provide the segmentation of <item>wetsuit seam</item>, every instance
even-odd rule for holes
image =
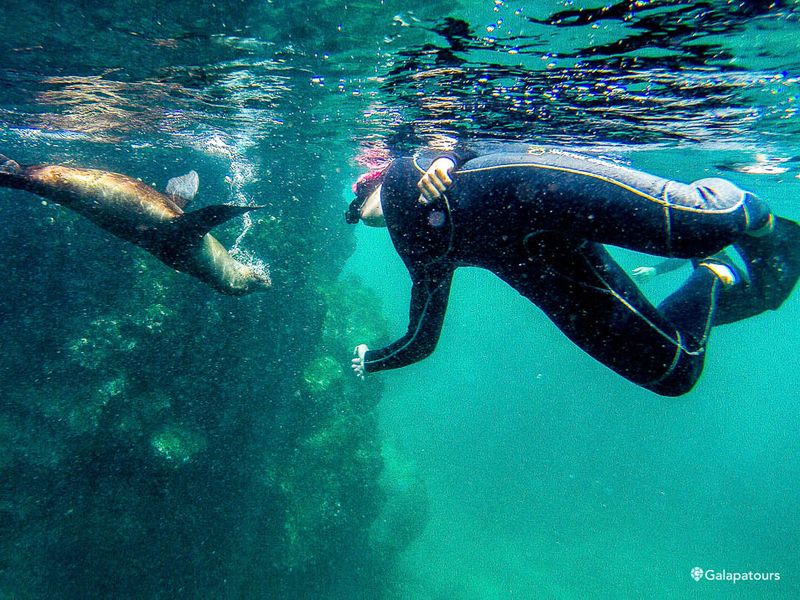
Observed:
[[[682,336],[679,330],[675,330],[678,342],[676,346],[676,350],[671,363],[665,372],[657,378],[640,384],[644,387],[653,387],[663,382],[673,373],[680,361],[680,358],[684,352],[684,348],[682,344]]]
[[[668,254],[671,254],[672,247],[671,244],[671,220],[669,210],[670,203],[669,196],[669,182],[666,182],[663,187],[662,194],[661,194],[664,200],[665,238],[665,243]]]
[[[643,321],[656,332],[671,343],[690,355],[695,355],[700,353],[691,351],[682,345],[680,332],[676,329],[677,339],[671,337],[637,309],[612,287],[595,268],[593,264],[583,255],[581,256],[590,269],[606,287],[604,288],[618,300],[629,310]]]
[[[667,204],[665,207],[664,205],[665,221],[665,244],[668,255],[672,255],[671,232],[671,219],[670,208]]]
[[[741,203],[743,211],[743,215],[745,220],[744,232],[749,231],[751,221],[749,213],[745,200],[746,196],[746,192],[742,191],[742,196]]]
[[[448,246],[444,253],[440,256],[435,258],[429,262],[423,263],[425,266],[429,266],[444,260],[448,258],[453,248],[453,244],[455,237],[455,225],[451,208],[446,194],[442,194],[443,202],[445,206],[450,230],[448,242]],[[427,173],[418,163],[416,157],[412,157],[412,162],[415,168],[421,173]]]
[[[715,279],[712,285],[710,293],[708,314],[702,337],[698,345],[698,353],[702,353],[707,341],[709,332],[711,328],[713,316],[716,308],[716,302],[717,290],[721,282],[715,275]]]
[[[686,352],[680,331],[676,329],[676,333],[680,345],[676,349],[676,353],[671,364],[664,374],[654,380],[641,384],[646,387],[652,387],[658,385],[674,372],[680,360],[680,356],[684,353],[691,355],[699,355],[705,353],[705,347],[711,327],[712,320],[716,305],[715,297],[717,288],[720,283],[719,280],[715,280],[712,285],[710,296],[709,310],[702,337],[698,344],[697,350],[693,353]]]
[[[639,311],[609,285],[602,276],[594,267],[590,261],[583,256],[584,261],[606,287],[607,290],[635,315],[644,321],[649,327],[671,343],[675,348],[675,352],[671,364],[663,374],[652,380],[638,384],[644,387],[652,387],[665,380],[677,367],[682,354],[692,356],[701,354],[703,352],[693,352],[688,350],[683,343],[681,332],[676,327],[675,332],[676,336],[674,339]]]

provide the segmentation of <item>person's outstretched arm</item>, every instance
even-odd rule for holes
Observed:
[[[363,344],[356,348],[352,366],[357,376],[363,377],[365,373],[402,367],[424,359],[433,352],[438,341],[446,311],[453,272],[452,268],[429,268],[420,271],[417,276],[412,274],[413,279],[408,330],[404,336],[388,346],[371,351]]]

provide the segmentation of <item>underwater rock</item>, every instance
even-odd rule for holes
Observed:
[[[285,509],[282,524],[283,539],[280,559],[284,569],[301,572],[314,567],[327,548],[352,546],[362,539],[365,547],[368,525],[377,517],[379,492],[378,481],[381,465],[381,457],[375,437],[376,419],[374,413],[360,414],[349,412],[331,420],[300,441],[294,451],[281,462],[271,464],[263,470],[262,480],[272,494],[279,496]]]
[[[0,472],[11,464],[15,450],[15,445],[16,429],[10,419],[0,413]]]
[[[71,403],[67,410],[67,420],[73,432],[80,433],[93,430],[98,426],[98,422],[104,409],[115,398],[125,393],[126,379],[122,373],[117,375],[100,384],[95,390]]]
[[[10,525],[0,540],[0,597],[102,597],[340,597],[329,592],[342,581],[366,580],[382,586],[388,560],[373,554],[366,535],[384,500],[378,483],[382,465],[375,409],[382,387],[379,379],[362,383],[349,376],[348,357],[357,336],[375,335],[374,302],[357,282],[339,283],[336,279],[353,239],[338,228],[318,226],[341,216],[330,200],[340,191],[307,176],[307,156],[297,161],[282,156],[280,180],[262,182],[253,195],[275,202],[247,236],[246,245],[260,255],[269,255],[276,265],[276,299],[222,297],[162,268],[155,260],[73,219],[74,230],[54,236],[37,211],[13,221],[0,235],[16,253],[1,267],[9,283],[8,316],[0,325],[10,351],[0,358],[0,370],[9,375],[24,371],[24,377],[6,390],[0,424],[0,465],[10,499],[0,510]],[[236,240],[236,222],[220,233]],[[32,224],[41,244],[31,250]],[[324,158],[317,168],[325,173],[333,163]],[[85,263],[79,277],[69,268]],[[60,260],[39,261],[41,253]],[[160,156],[171,161],[174,148]],[[80,234],[80,249],[70,240]],[[65,211],[50,211],[61,220]],[[131,278],[118,277],[122,267]]]
[[[371,525],[369,532],[370,545],[378,552],[389,557],[398,555],[422,533],[429,519],[429,500],[426,485],[415,463],[401,457],[393,444],[385,442],[382,448],[384,467],[380,480],[380,484],[386,499],[380,514]]]
[[[207,444],[205,437],[201,434],[175,425],[170,425],[165,427],[151,438],[150,444],[156,454],[174,466],[178,466],[191,460],[195,455],[204,450]]]
[[[348,277],[327,285],[318,287],[318,291],[324,303],[326,310],[322,331],[321,345],[334,354],[344,351],[350,353],[357,343],[368,342],[372,343],[388,337],[388,327],[385,320],[381,317],[381,302],[378,296],[354,277]]]
[[[124,353],[131,352],[136,346],[137,342],[136,338],[125,336],[122,331],[123,320],[108,316],[104,316],[93,320],[84,336],[73,340],[68,346],[68,350],[72,359],[76,363],[87,370],[96,370],[105,362],[111,359],[115,353]]]
[[[304,369],[303,378],[307,388],[312,394],[326,391],[335,383],[340,382],[344,377],[344,372],[341,364],[336,358],[330,355],[326,355],[315,359]]]

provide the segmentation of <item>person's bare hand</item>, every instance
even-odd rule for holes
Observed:
[[[357,378],[363,380],[366,374],[364,362],[365,358],[365,354],[369,347],[365,344],[360,344],[354,348],[354,357],[351,362],[351,366]]]
[[[442,157],[435,160],[430,166],[418,183],[418,187],[421,191],[421,195],[419,200],[421,204],[427,204],[440,198],[447,188],[451,186],[453,182],[450,173],[456,167],[454,162],[451,158]]]

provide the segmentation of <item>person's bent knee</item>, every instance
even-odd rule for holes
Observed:
[[[664,397],[676,397],[684,395],[693,389],[693,388],[697,382],[698,378],[687,379],[665,382],[661,382],[652,385],[648,384],[641,385],[646,389]]]
[[[659,395],[669,397],[675,397],[683,395],[691,391],[696,384],[702,372],[704,359],[703,354],[695,354],[691,355],[682,353],[677,363],[668,370],[666,374],[657,380],[638,384]]]

